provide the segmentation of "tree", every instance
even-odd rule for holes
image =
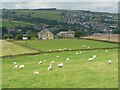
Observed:
[[[22,40],[22,35],[21,34],[17,34],[16,37],[16,39],[20,40],[21,38]]]
[[[13,39],[13,35],[11,34],[5,34],[3,37],[3,39],[9,39],[7,38],[12,39]]]
[[[75,37],[80,37],[84,35],[84,32],[80,30],[76,30],[75,33]]]

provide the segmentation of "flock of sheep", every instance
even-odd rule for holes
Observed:
[[[19,68],[20,69],[25,67],[25,65],[24,64],[18,65],[17,62],[13,62],[14,67],[12,68]],[[53,68],[52,67],[55,61],[51,61],[48,67],[47,66],[47,70],[52,70]],[[94,55],[88,59],[88,61],[92,61],[96,59],[96,57],[98,56]],[[61,63],[57,64],[58,69],[59,68],[62,68],[64,64],[62,63]],[[39,61],[38,64],[42,64],[46,62],[46,60],[42,60],[44,61]],[[77,52],[74,54],[79,55],[77,54],[82,54],[84,52]],[[40,74],[39,73],[38,71],[36,71],[32,73],[36,74]],[[110,64],[113,62],[110,60],[106,61]],[[64,61],[69,61],[70,59],[71,58],[66,58],[67,59]],[[56,56],[56,58],[59,58],[59,56]],[[108,52],[108,50],[104,51],[107,52]],[[66,49],[65,47],[64,49]],[[60,48],[59,50],[61,50]],[[49,51],[51,51],[50,49]],[[84,46],[85,46],[85,45],[84,44]]]

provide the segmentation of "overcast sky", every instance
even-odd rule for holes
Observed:
[[[30,9],[45,8],[51,8],[64,9],[79,10],[87,10],[100,12],[104,12],[117,13],[118,11],[118,1],[120,0],[34,0],[34,3],[33,0],[11,0],[11,3],[10,0],[2,0],[2,4],[1,8],[17,9]]]

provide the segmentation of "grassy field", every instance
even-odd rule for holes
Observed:
[[[117,88],[118,86],[118,54],[117,49],[113,49],[106,52],[104,51],[106,50],[84,51],[82,52],[84,53],[77,55],[75,53],[80,51],[63,52],[55,53],[49,53],[38,55],[23,56],[19,56],[12,58],[3,58],[2,67],[3,68],[2,73],[3,71],[2,76],[3,82],[2,84],[3,88]],[[18,65],[23,64],[26,66],[23,69],[13,68],[14,65],[13,64],[14,61],[16,61]],[[52,67],[54,68],[48,72],[47,68],[52,60],[56,61],[55,62]],[[92,57],[95,54],[97,56],[95,60],[93,61],[88,61],[88,58]],[[62,63],[64,64],[62,68],[58,68],[57,65],[58,63]],[[46,62],[42,64],[39,65],[38,62],[42,60],[46,60]],[[112,62],[112,64],[108,64],[107,61],[110,59]],[[36,71],[41,72],[38,74],[34,74],[32,73]],[[71,59],[69,61],[65,61],[67,57]],[[59,58],[56,58],[57,55],[59,55]]]
[[[0,53],[1,51],[0,56],[11,55],[21,54],[28,53],[33,53],[37,52],[37,51],[29,49],[25,47],[21,46],[20,45],[11,43],[4,40],[0,40],[1,45],[0,46]]]
[[[99,48],[112,47],[116,47],[119,45],[110,43],[102,42],[88,40],[78,39],[54,39],[52,40],[28,40],[27,43],[28,46],[33,48],[45,51],[52,50],[65,49],[63,48],[70,49],[77,49],[86,48],[84,49],[88,48],[89,45],[89,48]],[[25,45],[26,44],[25,41],[21,40],[23,41],[15,41],[15,42]]]

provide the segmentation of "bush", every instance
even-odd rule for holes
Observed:
[[[14,37],[18,40],[21,40],[22,39],[22,35],[20,34],[18,34]]]
[[[5,34],[3,37],[3,39],[13,39],[13,35],[11,34]]]

